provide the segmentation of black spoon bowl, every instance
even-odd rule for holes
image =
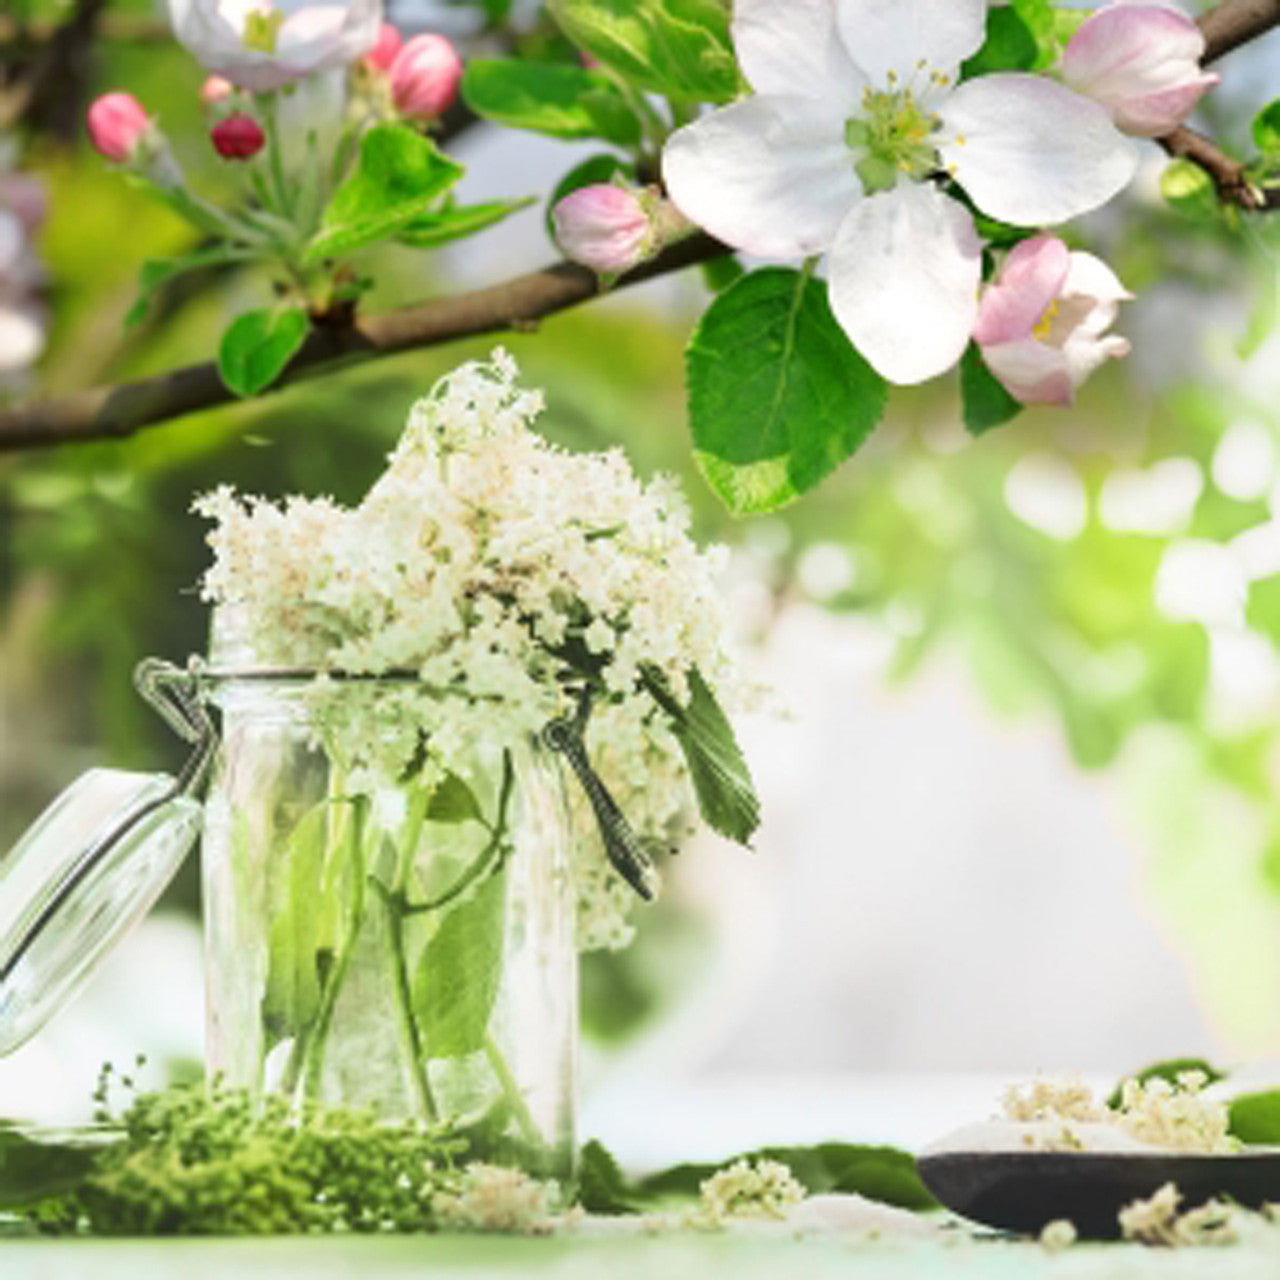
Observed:
[[[1054,1152],[1036,1151],[940,1153],[918,1157],[917,1167],[926,1186],[942,1204],[961,1216],[989,1227],[1022,1234],[1038,1234],[1050,1220],[1070,1219],[1082,1239],[1114,1239],[1120,1236],[1118,1212],[1135,1200],[1149,1198],[1165,1183],[1174,1182],[1183,1196],[1180,1208],[1191,1209],[1216,1196],[1256,1210],[1268,1202],[1280,1202],[1280,1148],[1221,1155],[1166,1153]]]

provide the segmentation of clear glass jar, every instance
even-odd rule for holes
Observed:
[[[383,1117],[449,1121],[470,1141],[470,1157],[519,1166],[535,1174],[566,1179],[573,1174],[578,975],[566,809],[558,767],[539,743],[473,744],[464,765],[429,786],[417,775],[373,786],[365,776],[355,787],[317,729],[312,682],[241,672],[204,678],[206,697],[220,712],[222,742],[208,792],[203,847],[208,1012],[207,1063],[230,1084],[333,1105],[376,1107]],[[352,698],[376,733],[379,699],[392,703],[405,682],[360,679],[326,686],[325,700]]]

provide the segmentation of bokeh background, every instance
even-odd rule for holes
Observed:
[[[633,949],[585,960],[586,1130],[608,1138],[631,1165],[722,1153],[757,1141],[852,1137],[917,1142],[989,1105],[998,1082],[1040,1070],[1109,1077],[1158,1057],[1198,1053],[1263,1074],[1280,1052],[1280,654],[1280,218],[1236,226],[1210,209],[1173,211],[1160,200],[1155,148],[1126,198],[1073,231],[1138,294],[1121,321],[1136,351],[1094,379],[1073,412],[1035,411],[975,442],[964,435],[951,382],[895,393],[888,416],[861,453],[815,493],[775,518],[730,521],[695,471],[683,410],[682,347],[707,295],[696,272],[625,291],[503,340],[548,399],[547,435],[579,449],[623,445],[640,471],[673,470],[686,483],[700,536],[735,548],[726,583],[742,637],[780,710],[741,726],[767,815],[752,855],[702,838],[679,857],[664,904],[646,911]],[[191,496],[221,482],[273,496],[300,490],[354,500],[377,474],[411,403],[442,371],[492,345],[462,343],[311,381],[255,403],[186,418],[122,441],[0,456],[0,851],[84,767],[176,768],[182,749],[131,690],[131,667],[145,654],[181,659],[204,648],[206,614],[193,589],[207,555]],[[142,260],[192,247],[191,231],[111,172],[85,144],[78,125],[87,95],[126,86],[158,113],[186,168],[214,190],[226,180],[202,130],[195,61],[165,37],[147,0],[109,0],[104,39],[33,130],[7,138],[8,163],[41,177],[50,207],[37,241],[48,347],[32,371],[7,374],[0,396],[60,392],[207,358],[228,318],[267,299],[267,282],[252,272],[207,271],[168,291],[140,327],[123,327]],[[0,1114],[62,1120],[85,1112],[97,1062],[149,1052],[156,1075],[198,1069],[201,1023],[197,874],[189,865],[155,914],[57,1022],[0,1067]],[[539,205],[454,250],[384,254],[374,309],[494,282],[554,259]],[[469,169],[463,199],[544,195],[590,149],[475,125],[452,144]],[[1231,57],[1210,111],[1217,137],[1240,137],[1280,69],[1275,36]],[[467,5],[392,4],[401,28],[474,32]],[[61,0],[7,0],[4,59],[30,56],[15,24],[57,21]]]

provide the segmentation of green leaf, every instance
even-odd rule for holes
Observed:
[[[1161,175],[1160,186],[1162,196],[1179,213],[1202,220],[1209,219],[1216,220],[1220,213],[1218,200],[1212,179],[1206,171],[1192,161],[1184,158],[1177,158],[1168,164]]]
[[[125,317],[125,328],[131,328],[145,319],[156,293],[170,281],[188,272],[245,260],[251,256],[243,250],[223,245],[199,250],[177,257],[147,260],[143,263],[139,273],[137,297]]]
[[[557,204],[568,195],[587,186],[610,183],[618,174],[631,181],[637,180],[635,166],[613,153],[603,153],[595,155],[580,163],[563,176],[548,199],[545,214],[545,223],[548,236],[555,243],[554,225],[552,219],[552,212]]]
[[[362,136],[357,167],[337,189],[323,215],[321,229],[308,246],[305,257],[310,262],[358,249],[378,240],[395,236],[416,221],[431,214],[437,201],[460,179],[465,168],[439,150],[433,142],[405,124],[384,124],[373,127]]]
[[[224,333],[218,356],[219,373],[226,386],[239,397],[251,396],[266,388],[277,379],[305,341],[310,323],[306,311],[299,307],[248,311],[236,318]]]
[[[1280,99],[1275,99],[1255,115],[1252,125],[1252,136],[1259,151],[1268,156],[1280,156]]]
[[[578,1175],[578,1201],[586,1212],[613,1216],[638,1212],[640,1208],[613,1156],[603,1144],[596,1140],[590,1140],[581,1148]]]
[[[426,1053],[429,1058],[455,1058],[479,1051],[484,1047],[487,1028],[500,983],[503,951],[503,917],[505,901],[505,873],[491,874],[473,895],[451,908],[423,950],[413,985],[413,1005],[420,1023]]]
[[[976,344],[970,343],[960,363],[960,379],[964,424],[969,433],[976,437],[995,427],[1005,424],[1019,414],[1024,406],[1004,388],[987,367]]]
[[[742,277],[716,297],[696,328],[686,356],[690,419],[697,459],[707,481],[734,515],[773,511],[815,486],[861,445],[879,419],[886,399],[886,383],[851,345],[831,314],[825,284],[792,269],[766,268]]]
[[[1017,8],[1009,6],[988,9],[985,41],[975,54],[961,65],[961,79],[995,72],[1028,70],[1037,64],[1040,50],[1037,38]]]
[[[0,1122],[0,1211],[33,1204],[73,1189],[91,1172],[104,1145],[102,1140],[89,1134],[82,1140],[49,1141],[40,1139],[7,1122]]]
[[[618,88],[597,71],[566,64],[528,62],[514,58],[470,61],[463,76],[461,91],[466,104],[479,116],[504,125],[567,139],[601,138],[621,146],[634,146],[640,139],[640,124]]]
[[[337,946],[339,886],[357,826],[350,803],[324,800],[307,811],[292,830],[282,853],[283,875],[278,878],[281,896],[270,904],[266,981],[262,1001],[262,1021],[275,1042],[294,1037],[313,1024],[321,1002],[322,988],[334,961]]]
[[[468,821],[483,821],[481,809],[473,791],[462,778],[453,773],[449,773],[433,788],[425,813],[426,820],[439,823],[458,824]]]
[[[1229,1132],[1245,1144],[1280,1145],[1280,1090],[1269,1090],[1239,1095],[1229,1102]]]
[[[549,0],[548,7],[566,34],[586,52],[639,88],[685,100],[720,103],[732,100],[744,88],[728,34],[728,6],[717,0]]]
[[[1208,1085],[1227,1079],[1227,1073],[1218,1069],[1202,1058],[1185,1057],[1159,1061],[1148,1066],[1119,1082],[1107,1101],[1108,1108],[1119,1108],[1124,1080],[1134,1079],[1143,1084],[1156,1079],[1164,1080],[1175,1085],[1179,1076],[1188,1072],[1202,1072]]]
[[[713,829],[743,845],[748,844],[760,821],[759,803],[750,772],[729,722],[708,684],[696,668],[689,672],[690,701],[683,707],[673,695],[664,677],[653,668],[645,668],[640,675],[645,687],[667,716],[685,757],[702,816]]]
[[[892,1147],[828,1142],[809,1147],[768,1147],[719,1163],[685,1163],[646,1178],[637,1189],[644,1198],[696,1197],[703,1181],[739,1159],[771,1159],[785,1164],[810,1194],[858,1194],[873,1200],[916,1211],[937,1209],[938,1203],[920,1180],[912,1155]]]
[[[466,206],[451,206],[416,219],[405,226],[397,237],[400,242],[418,248],[434,247],[475,234],[499,222],[534,203],[533,197],[523,199],[495,201]]]

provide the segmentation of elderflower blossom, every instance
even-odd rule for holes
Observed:
[[[1023,1087],[1012,1085],[1006,1090],[1003,1100],[1003,1109],[1007,1119],[1023,1122],[1057,1119],[1090,1122],[1100,1121],[1105,1118],[1104,1109],[1095,1101],[1091,1088],[1079,1081],[1056,1082],[1038,1079]]]
[[[1078,1236],[1077,1230],[1073,1222],[1068,1219],[1054,1219],[1046,1224],[1039,1234],[1039,1243],[1046,1252],[1054,1254],[1064,1251],[1076,1243]]]
[[[709,1225],[719,1225],[729,1218],[748,1218],[778,1220],[785,1218],[788,1210],[802,1201],[807,1193],[786,1164],[762,1158],[754,1162],[742,1158],[703,1181],[700,1188],[700,1211],[702,1219]]]
[[[452,1188],[433,1192],[430,1205],[444,1227],[455,1230],[536,1235],[548,1234],[554,1227],[552,1204],[556,1191],[555,1184],[536,1181],[519,1169],[474,1162],[465,1167]]]
[[[670,846],[688,829],[688,777],[680,746],[638,680],[642,671],[658,673],[679,702],[687,701],[694,668],[732,706],[738,692],[717,581],[723,552],[699,550],[688,535],[689,512],[674,482],[662,476],[643,483],[619,450],[577,455],[552,445],[532,430],[543,397],[518,386],[515,362],[501,350],[488,363],[468,363],[444,378],[415,407],[387,469],[359,505],[349,509],[327,498],[290,497],[278,504],[220,488],[198,500],[194,510],[216,522],[208,538],[215,557],[201,584],[205,598],[215,603],[215,654],[230,647],[253,663],[361,673],[415,672],[420,680],[395,686],[343,685],[340,698],[322,675],[313,686],[327,747],[342,761],[351,788],[373,790],[414,763],[428,784],[451,772],[469,776],[477,743],[520,743],[578,706],[570,688],[589,663],[603,688],[588,723],[587,743],[595,768],[644,841]],[[580,945],[586,949],[626,946],[633,895],[609,865],[592,822],[578,824],[591,838],[573,841]],[[585,813],[585,801],[574,788],[572,802]]]
[[[1183,1246],[1224,1245],[1236,1243],[1237,1237],[1231,1206],[1213,1198],[1196,1208],[1182,1213],[1178,1211],[1183,1198],[1175,1183],[1166,1182],[1151,1197],[1134,1201],[1119,1212],[1118,1218],[1123,1238],[1150,1245]]]
[[[1122,1086],[1118,1122],[1129,1133],[1140,1140],[1165,1149],[1201,1153],[1229,1153],[1238,1149],[1238,1142],[1229,1135],[1229,1110],[1224,1102],[1206,1098],[1201,1093],[1208,1079],[1202,1071],[1188,1071],[1180,1074],[1174,1084],[1158,1077],[1144,1082],[1134,1079],[1126,1080]]]

